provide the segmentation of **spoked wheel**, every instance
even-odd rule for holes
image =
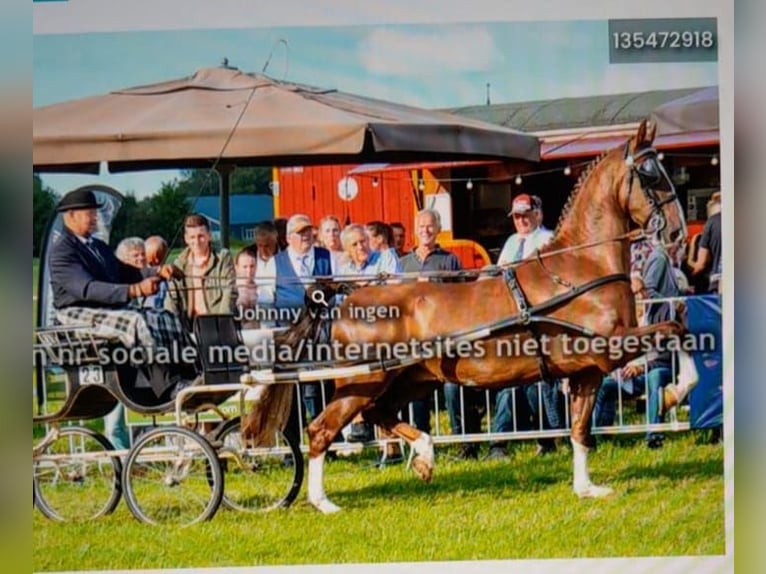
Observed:
[[[223,492],[223,478],[216,453],[206,439],[188,429],[180,427],[161,427],[149,431],[140,437],[128,456],[123,474],[125,501],[136,519],[152,524],[189,525],[212,518],[220,505]]]
[[[236,418],[225,423],[217,434],[214,442],[218,450],[220,465],[225,477],[223,503],[227,508],[255,512],[260,512],[288,506],[294,501],[298,494],[303,480],[304,466],[303,457],[297,441],[290,439],[280,430],[275,432],[274,436],[260,445],[246,445],[240,435],[240,420]]]
[[[33,502],[46,517],[60,521],[88,521],[112,512],[118,504],[121,493],[120,481],[122,466],[119,457],[109,454],[115,449],[107,439],[93,430],[82,427],[65,427],[58,430],[58,434],[44,449],[33,455]]]

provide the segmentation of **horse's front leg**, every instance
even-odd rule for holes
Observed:
[[[589,369],[570,378],[570,386],[572,394],[571,415],[571,441],[573,449],[573,490],[580,498],[593,497],[602,497],[610,494],[614,491],[608,487],[595,485],[591,481],[588,466],[588,453],[591,442],[591,416],[595,402],[596,392],[601,382],[601,373],[595,369]]]
[[[370,404],[371,400],[368,396],[351,395],[343,396],[343,389],[336,389],[336,394],[321,414],[308,425],[309,445],[308,484],[308,497],[309,503],[322,512],[326,514],[337,512],[341,509],[329,500],[324,489],[324,478],[323,474],[326,451],[342,428],[348,424],[360,412]]]

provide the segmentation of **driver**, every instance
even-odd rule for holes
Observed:
[[[179,320],[170,313],[144,309],[140,310],[128,309],[128,305],[132,300],[150,296],[156,293],[162,280],[178,274],[178,270],[169,265],[152,268],[138,269],[119,260],[105,242],[92,235],[96,229],[98,204],[94,193],[89,190],[77,189],[64,196],[57,207],[57,211],[62,213],[63,227],[60,235],[53,244],[49,258],[51,285],[56,318],[63,325],[90,325],[97,334],[112,338],[116,337],[127,347],[142,345],[147,349],[170,344],[173,340],[183,341],[184,337]],[[150,384],[158,398],[171,388],[176,392],[190,383],[182,378],[178,370],[155,364],[148,366]]]

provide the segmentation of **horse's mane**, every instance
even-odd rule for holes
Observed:
[[[563,224],[572,208],[574,201],[584,186],[587,179],[590,176],[596,165],[613,150],[606,150],[590,162],[582,172],[578,178],[573,189],[568,198],[563,208],[556,225],[554,232],[554,237],[557,237]]]
[[[301,340],[306,340],[315,341],[318,335],[321,323],[326,320],[321,317],[319,312],[311,313],[307,309],[303,309],[297,321],[286,330],[276,332],[274,338],[278,348],[284,346],[291,349],[295,349]],[[294,357],[295,360],[301,360],[303,357]]]

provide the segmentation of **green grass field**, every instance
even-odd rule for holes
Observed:
[[[331,499],[345,509],[337,515],[323,516],[305,501],[305,481],[298,499],[291,508],[265,514],[236,513],[222,508],[211,521],[186,528],[154,527],[136,521],[122,500],[114,514],[88,523],[65,524],[52,522],[33,509],[33,571],[279,565],[516,559],[713,555],[725,553],[723,447],[698,443],[698,434],[689,432],[670,435],[662,451],[648,451],[639,436],[602,440],[590,459],[593,480],[614,487],[616,494],[604,500],[578,500],[571,491],[571,453],[564,440],[556,453],[542,458],[534,457],[534,443],[516,443],[510,461],[454,461],[455,447],[439,447],[434,482],[425,485],[402,465],[374,468],[377,454],[372,448],[355,457],[326,464],[326,488]],[[101,421],[91,421],[97,429]]]
[[[323,516],[305,502],[305,481],[298,500],[288,509],[260,515],[221,510],[211,521],[186,528],[154,527],[135,521],[122,500],[114,514],[88,523],[66,524],[52,522],[34,510],[33,531],[33,567],[34,571],[276,565],[417,561],[709,555],[724,554],[724,507],[723,446],[700,445],[694,432],[671,436],[662,450],[649,451],[638,436],[602,441],[591,457],[591,471],[594,481],[612,486],[616,494],[601,500],[578,500],[571,490],[571,451],[563,445],[552,456],[534,457],[534,444],[517,443],[510,461],[455,461],[450,455],[454,447],[439,448],[434,482],[425,485],[400,464],[379,469],[372,466],[376,452],[370,449],[354,458],[329,462],[326,466],[327,494],[345,510],[335,515]]]

